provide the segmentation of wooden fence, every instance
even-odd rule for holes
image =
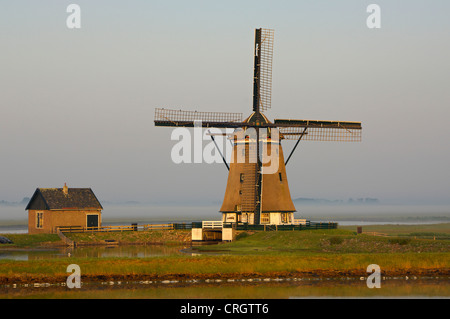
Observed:
[[[296,230],[319,229],[336,229],[338,224],[336,223],[319,223],[307,221],[305,222],[302,221],[295,224],[287,225],[288,224],[278,225],[265,224],[253,225],[245,223],[224,223],[221,221],[210,221],[196,222],[180,223],[158,224],[144,224],[140,225],[136,224],[116,226],[83,227],[81,226],[59,226],[55,228],[55,233],[75,233],[98,232],[113,232],[136,231],[167,230],[189,230],[193,228],[200,228],[213,230],[225,228],[233,228],[237,230],[261,230],[265,231]]]
[[[110,226],[89,227],[75,226],[62,226],[56,227],[55,232],[58,233],[74,233],[97,232],[112,232],[135,231],[163,230],[186,229],[192,229],[192,223],[172,223],[168,224],[145,224],[141,225],[135,224],[130,225]]]
[[[304,230],[327,229],[336,229],[338,225],[337,223],[325,222],[314,222],[306,221],[305,225],[301,223],[295,224],[282,224],[278,225],[272,224],[258,224],[258,225],[243,223],[223,223],[223,228],[233,228],[237,230],[251,230],[274,231],[279,231],[300,230]]]
[[[385,233],[375,232],[362,232],[362,234],[370,235],[374,236],[378,236],[385,237],[389,236],[389,235]]]

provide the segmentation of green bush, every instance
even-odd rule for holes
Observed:
[[[250,235],[246,232],[241,232],[243,233],[238,234],[235,239],[237,240],[245,238],[249,236]]]
[[[391,238],[393,239],[389,239],[389,243],[391,244],[395,244],[404,245],[409,244],[411,240],[410,238]]]
[[[331,245],[335,245],[342,244],[344,240],[342,237],[334,236],[329,238],[329,241]]]

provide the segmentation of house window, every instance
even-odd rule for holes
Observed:
[[[269,213],[262,213],[261,216],[261,221],[259,221],[263,224],[264,223],[268,224],[270,221],[270,217]]]
[[[39,229],[43,228],[43,212],[37,212],[36,215],[36,228]]]

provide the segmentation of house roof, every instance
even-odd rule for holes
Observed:
[[[73,209],[77,210],[82,209],[104,209],[93,192],[91,188],[67,188],[67,193],[64,192],[64,188],[37,188],[29,202],[25,210],[34,209],[52,210]]]

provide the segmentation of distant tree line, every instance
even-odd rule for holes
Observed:
[[[13,202],[2,200],[0,200],[0,206],[16,206],[27,205],[30,200],[30,198],[29,197],[25,197],[19,202]]]
[[[347,201],[343,200],[318,199],[312,198],[300,198],[294,199],[294,202],[312,204],[378,204],[380,203],[379,199],[375,198],[370,198],[366,197],[368,198],[356,198],[358,199],[349,198]]]

